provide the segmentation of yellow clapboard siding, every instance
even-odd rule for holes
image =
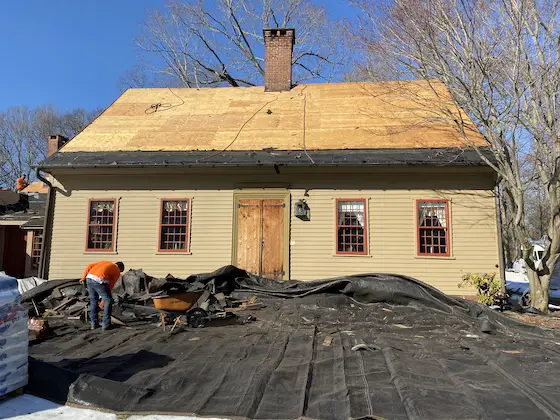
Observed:
[[[491,175],[487,172],[476,174],[448,170],[444,176],[421,170],[412,174],[377,175],[324,173],[297,174],[283,168],[280,176],[268,170],[243,171],[218,174],[159,175],[138,179],[138,175],[126,175],[121,171],[118,176],[60,176],[58,180],[70,193],[56,195],[49,275],[50,279],[79,277],[87,263],[101,259],[122,260],[128,268],[141,268],[150,275],[163,276],[169,273],[179,276],[211,271],[232,261],[233,194],[239,184],[247,181],[276,182],[289,184],[292,204],[304,196],[305,190],[312,186],[306,199],[311,211],[311,221],[301,221],[292,214],[290,223],[290,275],[291,279],[310,280],[369,272],[399,273],[412,276],[435,286],[450,294],[469,294],[467,290],[457,288],[462,276],[469,272],[497,272],[498,257],[494,201]],[[439,197],[449,200],[451,225],[451,258],[416,258],[416,219],[415,208],[417,199],[435,199]],[[335,256],[335,211],[337,198],[365,198],[367,202],[369,256]],[[190,198],[192,205],[190,240],[190,254],[158,254],[159,217],[161,198]],[[90,198],[116,198],[118,202],[118,228],[115,254],[85,253],[87,203]],[[449,185],[458,185],[458,190],[449,189]],[[331,189],[334,182],[340,188]]]
[[[436,286],[448,293],[461,295],[467,291],[457,287],[462,275],[471,272],[496,272],[498,260],[494,199],[490,191],[436,192],[432,190],[346,190],[322,191],[307,198],[307,202],[311,209],[311,221],[292,220],[291,239],[291,278],[310,280],[317,278],[318,271],[330,277],[367,272],[377,272],[398,273],[412,276]],[[416,258],[415,204],[417,199],[431,199],[443,196],[450,201],[451,234],[452,258]],[[369,256],[335,256],[335,198],[366,198],[368,203],[369,233]]]

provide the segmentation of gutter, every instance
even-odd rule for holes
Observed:
[[[51,222],[54,202],[53,197],[55,191],[53,186],[49,180],[41,175],[40,167],[36,167],[35,172],[37,178],[46,184],[49,188],[49,193],[48,191],[45,207],[45,212],[43,228],[43,241],[41,249],[39,262],[38,277],[44,279],[47,272],[48,274],[47,265],[47,258],[48,256],[47,249],[50,249],[50,232],[52,228],[52,224]]]
[[[79,169],[100,169],[123,168],[199,168],[243,167],[273,167],[277,166],[282,167],[313,167],[317,166],[324,167],[382,167],[386,166],[399,167],[408,167],[412,166],[417,167],[488,167],[485,163],[474,163],[474,162],[454,164],[442,164],[427,162],[420,162],[388,163],[384,162],[380,163],[323,163],[311,164],[274,162],[260,163],[231,163],[193,164],[187,163],[173,164],[164,163],[160,164],[141,163],[110,164],[74,164],[46,166],[44,169],[54,170],[61,169],[70,169],[74,170]]]

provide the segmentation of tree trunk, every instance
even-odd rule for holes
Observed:
[[[551,274],[539,276],[538,273],[531,268],[527,266],[528,278],[529,276],[530,290],[531,306],[541,311],[546,313],[548,312],[549,296],[549,287]]]

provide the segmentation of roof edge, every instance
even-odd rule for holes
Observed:
[[[120,167],[133,168],[156,167],[189,167],[242,166],[246,167],[269,166],[463,166],[488,166],[484,158],[494,162],[493,156],[489,148],[467,149],[453,147],[451,148],[397,149],[380,149],[288,150],[267,149],[262,150],[210,151],[183,151],[87,152],[72,152],[56,153],[38,165],[39,170],[93,168],[115,168]]]

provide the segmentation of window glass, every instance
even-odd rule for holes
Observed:
[[[188,251],[188,228],[189,206],[189,200],[162,200],[160,226],[159,251]]]
[[[448,215],[447,206],[447,202],[443,201],[418,201],[418,233],[419,247],[418,251],[419,255],[449,255]]]
[[[115,200],[91,200],[90,204],[88,220],[87,245],[87,250],[113,251],[114,236],[115,208]]]
[[[367,254],[366,227],[365,200],[337,200],[337,253],[348,254]]]

